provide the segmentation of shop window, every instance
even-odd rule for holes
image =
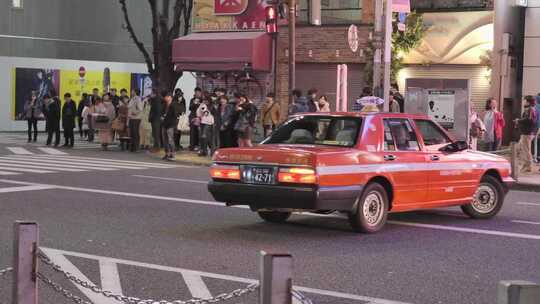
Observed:
[[[321,13],[322,25],[359,24],[362,19],[362,0],[321,0]],[[299,23],[305,24],[309,23],[309,10],[310,0],[299,0]]]
[[[23,0],[12,0],[12,8],[18,9],[22,9],[23,7]]]

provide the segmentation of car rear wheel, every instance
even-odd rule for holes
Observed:
[[[388,196],[383,186],[377,183],[371,183],[366,186],[359,200],[355,211],[348,213],[349,221],[354,231],[366,233],[375,233],[383,228],[387,219],[389,202],[388,201]]]
[[[291,212],[270,211],[258,211],[258,214],[264,221],[274,223],[282,223],[286,221],[291,215]]]
[[[504,190],[503,186],[499,180],[493,176],[486,175],[482,179],[473,197],[473,200],[469,204],[461,206],[462,211],[473,219],[488,219],[493,217],[501,210],[504,199]]]

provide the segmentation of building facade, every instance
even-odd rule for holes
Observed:
[[[538,54],[538,50],[540,50],[540,0],[529,0],[525,16],[524,50],[523,77],[523,95],[540,95],[540,57]]]

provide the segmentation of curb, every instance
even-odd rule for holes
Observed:
[[[210,159],[206,157],[199,157],[195,154],[193,153],[183,152],[179,152],[178,154],[177,152],[175,159],[172,163],[195,166],[206,167],[210,167],[212,163],[211,159]],[[165,152],[162,151],[158,152],[147,152],[147,155],[155,159],[159,160],[163,157],[164,153]],[[188,159],[183,158],[182,156],[187,156],[197,158],[200,158],[196,160],[196,161]]]
[[[540,184],[536,184],[520,183],[516,183],[509,187],[510,190],[519,191],[536,192],[540,192]]]

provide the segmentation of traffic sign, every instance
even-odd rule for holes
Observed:
[[[353,24],[348,29],[348,40],[349,46],[352,52],[357,52],[359,45],[359,41],[358,28],[357,26]]]

